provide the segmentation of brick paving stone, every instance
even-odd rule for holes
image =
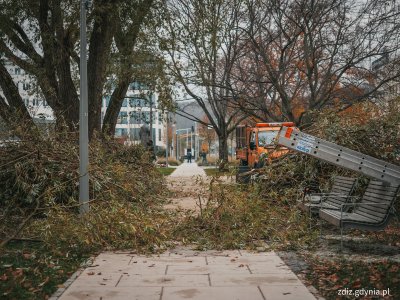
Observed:
[[[165,286],[188,287],[205,286],[209,286],[209,276],[200,274],[191,274],[189,275],[165,275],[161,276],[153,275],[123,275],[119,282],[117,286],[125,287],[129,287],[158,286],[160,287]]]
[[[93,272],[89,272],[86,268],[72,284],[68,289],[69,289],[73,286],[79,285],[80,286],[100,287],[103,286],[114,287],[118,282],[121,276],[122,275],[116,272],[98,275]]]
[[[265,274],[278,273],[283,274],[288,273],[292,273],[291,269],[283,262],[279,262],[274,261],[270,262],[262,262],[252,263],[247,266],[252,274]]]
[[[110,268],[104,268],[100,267],[96,268],[92,268],[88,267],[86,272],[92,272],[96,275],[103,276],[109,276],[113,274],[117,274],[124,275],[122,274],[137,275],[165,275],[167,269],[167,265],[155,265],[154,267],[142,266],[129,266],[125,268],[114,269]]]
[[[241,265],[238,264],[234,265],[217,265],[195,266],[182,265],[176,266],[178,265],[172,265],[168,266],[168,270],[167,275],[181,274],[225,274],[223,273],[241,274],[245,275],[250,273],[246,265],[241,264]]]
[[[203,251],[183,249],[177,249],[173,251],[171,251],[169,256],[172,257],[180,257],[182,256],[187,257],[191,257],[196,256],[201,257],[208,256],[237,257],[241,256],[241,252],[238,250],[225,250],[221,251],[217,250],[209,250]]]
[[[258,288],[256,287],[238,287],[234,289],[230,287],[194,287],[186,288],[166,287],[163,291],[163,295],[161,300],[181,300],[185,299],[206,300],[212,300],[216,299],[221,300],[264,300]]]
[[[132,289],[133,288],[113,287],[109,288],[99,287],[95,288],[91,287],[79,286],[64,293],[60,300],[97,300],[101,299],[105,300],[109,299],[118,300],[159,300],[161,295],[162,287],[139,287]]]
[[[207,261],[209,265],[214,264],[247,264],[249,265],[255,263],[263,262],[267,262],[279,264],[282,264],[283,262],[277,255],[271,256],[257,256],[253,257],[249,256],[232,256],[228,257],[220,256],[213,256],[207,257]]]
[[[275,285],[302,285],[301,281],[293,274],[259,274],[241,275],[223,274],[225,275],[215,274],[210,274],[211,286],[251,286],[268,285],[266,284]]]
[[[149,266],[150,265],[156,264],[161,264],[165,265],[170,264],[195,264],[199,265],[206,264],[206,261],[204,257],[200,256],[170,256],[168,257],[133,257],[133,258],[130,264],[143,265]]]
[[[271,256],[275,256],[277,255],[275,251],[259,252],[245,251],[241,250],[240,253],[243,257],[260,257]]]
[[[271,285],[265,286],[261,285],[260,288],[266,300],[314,300],[316,299],[308,290],[304,285]]]

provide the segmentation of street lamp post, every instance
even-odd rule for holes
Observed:
[[[193,125],[190,132],[190,148],[192,152],[193,144]]]
[[[187,129],[186,132],[186,156],[187,154],[187,150],[189,146],[189,129]]]
[[[168,114],[167,112],[166,127],[166,167],[168,167]]]
[[[180,158],[181,147],[180,143],[181,141],[181,137],[180,137],[177,129],[175,130],[176,140],[176,159],[179,160]]]
[[[80,166],[79,189],[79,211],[82,216],[89,211],[89,178],[88,167],[89,163],[88,150],[88,100],[87,77],[87,54],[86,23],[86,14],[89,4],[88,0],[81,0],[80,3],[80,112],[79,135],[79,146]]]

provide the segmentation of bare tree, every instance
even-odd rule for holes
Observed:
[[[326,0],[322,1],[304,0],[295,1],[291,0],[275,1],[247,0],[249,27],[243,27],[248,37],[247,46],[251,48],[247,56],[236,66],[236,74],[249,89],[247,93],[250,97],[243,107],[250,108],[249,112],[253,113],[262,119],[294,121],[299,124],[303,121],[303,117],[308,111],[321,109],[335,100],[348,105],[368,99],[387,83],[399,77],[399,69],[394,67],[399,63],[398,53],[400,32],[398,22],[395,21],[399,13],[392,1],[373,1],[359,2],[343,0]],[[376,72],[370,68],[370,61],[389,54],[392,58],[385,67],[392,72]]]
[[[236,87],[236,83],[231,76],[234,63],[241,54],[241,47],[244,34],[239,25],[243,21],[244,11],[243,1],[212,0],[208,1],[194,0],[172,0],[167,2],[167,10],[168,16],[165,29],[160,35],[162,49],[168,54],[170,61],[170,72],[177,82],[181,86],[188,97],[194,99],[203,110],[219,138],[219,158],[226,162],[228,158],[228,145],[227,140],[229,135],[244,116],[233,100],[241,96]],[[206,125],[204,121],[183,110],[176,112]]]

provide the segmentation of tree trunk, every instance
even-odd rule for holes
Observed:
[[[103,0],[94,8],[96,11],[94,21],[93,29],[91,34],[89,50],[88,71],[88,89],[89,111],[89,138],[92,138],[94,131],[101,131],[101,108],[103,89],[106,78],[106,69],[109,57],[111,44],[115,28],[114,24],[115,22],[114,17],[115,9],[109,4],[107,0]]]
[[[219,167],[221,171],[227,168],[228,158],[228,138],[226,134],[223,134],[218,137],[219,139],[219,159],[221,162]]]
[[[0,63],[0,86],[8,103],[6,103],[5,99],[0,96],[0,115],[7,124],[12,128],[20,127],[24,129],[28,129],[31,134],[36,127],[19,93],[18,88],[14,83],[10,75],[4,65]]]
[[[103,126],[102,130],[103,134],[113,137],[115,132],[116,122],[117,124],[118,115],[122,105],[122,103],[129,87],[131,81],[131,77],[127,77],[121,80],[117,87],[113,92],[103,121]]]
[[[76,131],[79,120],[79,101],[77,93],[72,79],[69,62],[69,58],[68,54],[64,54],[61,64],[58,69],[58,76],[60,81],[59,88],[59,99],[62,99],[63,108],[64,108],[63,114],[65,123],[71,131]]]

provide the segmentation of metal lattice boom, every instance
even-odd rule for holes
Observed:
[[[278,139],[278,144],[286,147],[289,149],[298,151],[319,159],[341,167],[349,169],[390,184],[400,184],[400,167],[347,148],[302,132],[293,128],[283,126]]]

